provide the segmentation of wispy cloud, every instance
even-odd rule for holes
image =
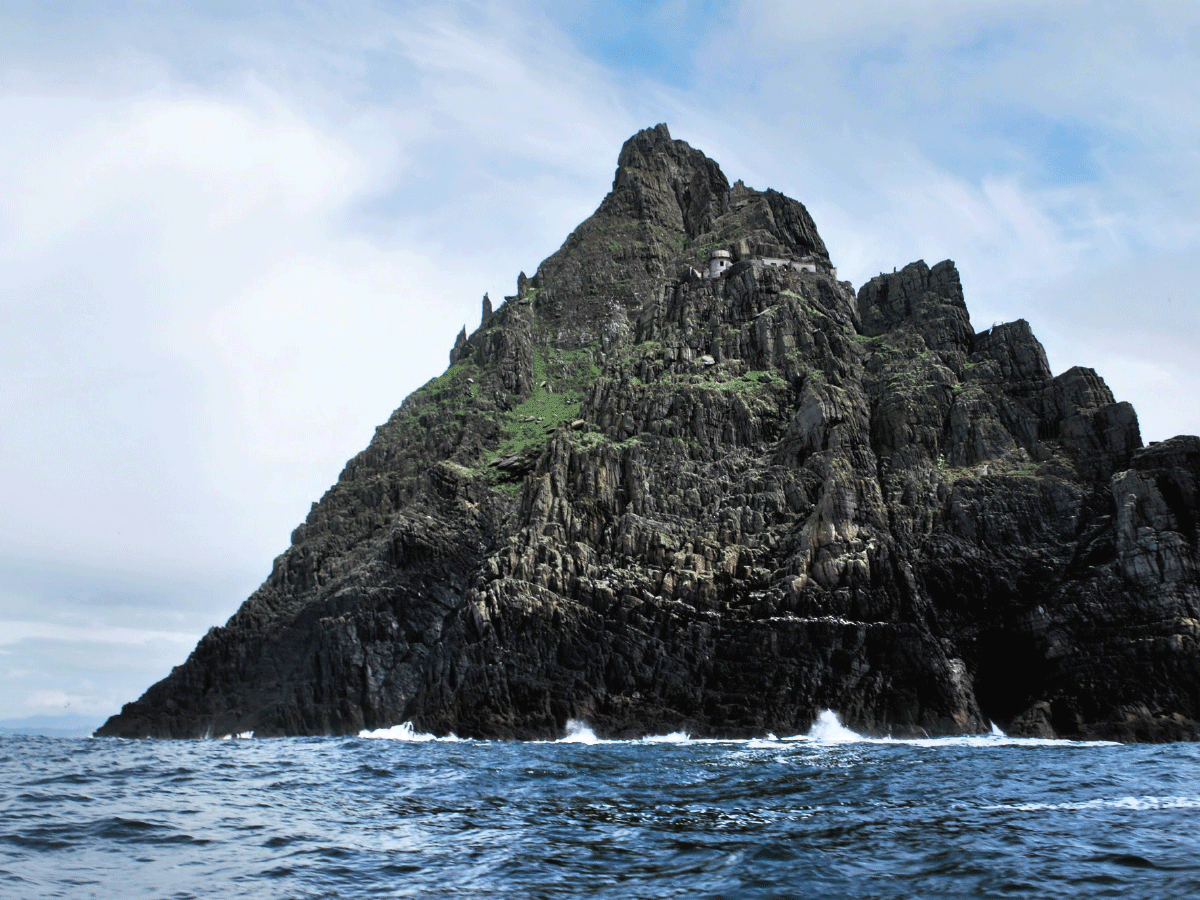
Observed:
[[[68,624],[39,621],[0,620],[0,645],[9,645],[33,639],[78,643],[137,646],[164,641],[182,645],[189,648],[197,639],[191,632],[167,632],[137,629],[130,627],[97,626],[93,624]]]

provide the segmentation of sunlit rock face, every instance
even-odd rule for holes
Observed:
[[[1090,368],[1052,375],[1043,349],[1024,320],[974,332],[954,263],[913,263],[858,290],[839,280],[807,209],[781,194],[729,183],[717,164],[657,126],[633,136],[621,152],[611,194],[498,308],[485,298],[481,325],[453,343],[450,369],[407,398],[299,526],[265,582],[223,627],[212,628],[185,663],[110,720],[99,733],[141,737],[349,733],[411,721],[419,731],[499,738],[559,737],[572,719],[607,737],[685,730],[695,736],[802,733],[828,707],[858,732],[912,735],[988,731],[990,719],[1017,733],[1136,740],[1196,739],[1198,733],[1200,602],[1196,527],[1200,488],[1200,439],[1186,436],[1142,449],[1136,416]]]

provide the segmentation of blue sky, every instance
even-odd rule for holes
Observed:
[[[6,423],[0,458],[8,490],[0,515],[0,717],[77,714],[98,722],[182,660],[206,628],[224,621],[266,574],[297,523],[404,395],[443,369],[457,329],[477,323],[480,296],[512,293],[518,271],[531,272],[604,197],[624,138],[658,121],[720,162],[729,179],[780,190],[807,203],[842,275],[855,283],[918,258],[957,260],[976,328],[1023,316],[1045,343],[1054,371],[1090,364],[1139,411],[1145,440],[1200,431],[1197,297],[1191,272],[1200,242],[1200,7],[1190,3],[849,1],[838,4],[732,1],[697,3],[7,3],[0,5],[0,271],[0,411]]]

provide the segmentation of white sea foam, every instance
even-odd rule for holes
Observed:
[[[753,749],[757,750],[768,749],[778,749],[779,745],[779,739],[772,734],[768,734],[767,738],[753,738],[746,741],[745,745],[747,749]]]
[[[1101,741],[1076,741],[1057,739],[1010,737],[997,730],[987,734],[949,736],[932,738],[881,739],[885,742],[902,743],[906,745],[932,748],[947,747],[974,747],[987,748],[1010,747],[1049,748],[1090,748],[1112,746],[1120,746],[1119,742]]]
[[[667,743],[671,744],[680,743],[687,743],[692,740],[686,732],[678,731],[663,735],[645,736],[642,740],[643,743]]]
[[[827,709],[821,711],[807,734],[783,738],[784,741],[811,741],[825,743],[844,743],[864,741],[868,739],[845,727],[836,714],[831,710]]]
[[[964,747],[992,748],[1005,747],[1082,747],[1120,746],[1113,742],[1009,737],[992,722],[990,733],[926,738],[866,737],[844,726],[836,713],[827,709],[821,711],[807,733],[779,738],[772,732],[761,738],[742,739],[720,738],[693,738],[684,731],[645,736],[639,740],[600,739],[585,721],[574,719],[568,720],[566,734],[553,743],[593,745],[626,744],[739,744],[758,750],[777,747],[782,743],[849,744],[854,743],[900,745],[931,748]],[[458,742],[459,738],[453,734],[443,738],[430,734],[415,731],[411,721],[387,728],[360,731],[357,737],[412,742]],[[223,739],[247,739],[253,737],[253,731],[224,736]]]
[[[405,722],[399,725],[372,730],[363,730],[359,732],[358,737],[363,738],[392,740],[410,742],[428,742],[432,741],[455,742],[460,740],[454,734],[441,738],[434,735],[415,731],[411,722]]]
[[[572,719],[567,721],[567,734],[556,743],[573,743],[591,745],[610,742],[599,739],[591,728],[584,721]]]
[[[747,739],[717,738],[694,738],[685,732],[679,731],[661,735],[648,735],[638,739],[607,739],[599,738],[585,721],[572,719],[567,721],[567,734],[553,743],[565,744],[605,745],[628,744],[632,745],[641,744],[690,744],[745,744]]]
[[[894,744],[933,748],[956,747],[1009,747],[1013,746],[1030,747],[1084,747],[1119,746],[1115,742],[1010,737],[994,724],[990,722],[991,730],[986,734],[962,735],[927,738],[866,737],[843,726],[837,715],[830,710],[822,710],[807,734],[781,738],[786,742]]]
[[[1100,798],[1082,801],[1070,801],[1058,803],[1042,803],[1038,802],[988,805],[981,808],[990,811],[1008,810],[1017,811],[1076,811],[1100,809],[1154,810],[1177,809],[1200,809],[1200,798],[1171,796],[1163,797],[1150,796],[1136,797],[1129,796],[1120,798]]]

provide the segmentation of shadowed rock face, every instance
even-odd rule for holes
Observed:
[[[1200,497],[1200,439],[1185,436],[1142,449],[1135,414],[1088,368],[1052,376],[1044,351],[1024,320],[974,333],[954,263],[914,263],[853,290],[830,276],[829,256],[804,206],[782,195],[729,184],[717,165],[658,126],[635,135],[623,148],[611,194],[517,292],[456,341],[448,370],[406,399],[298,528],[265,582],[224,626],[210,630],[186,662],[100,729],[103,735],[190,737],[253,730],[257,735],[353,732],[411,720],[418,729],[464,736],[534,738],[560,736],[569,717],[587,720],[600,735],[633,736],[683,729],[699,736],[802,732],[825,707],[860,731],[906,735],[987,731],[989,718],[1013,733],[1132,740],[1195,739],[1200,731],[1200,598],[1196,520]],[[718,279],[695,277],[715,248],[729,250],[737,262]],[[761,257],[813,259],[817,273],[761,265]]]

